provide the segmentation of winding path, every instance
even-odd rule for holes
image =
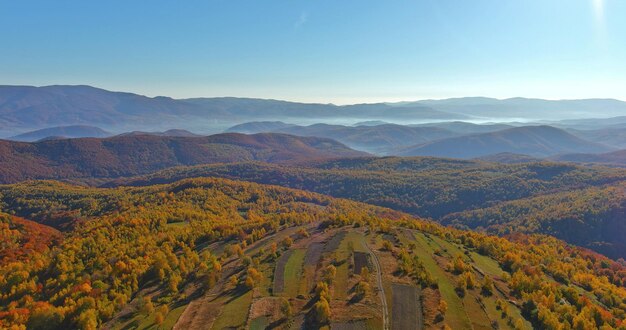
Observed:
[[[389,330],[388,306],[387,305],[385,290],[383,284],[381,268],[380,263],[378,257],[369,246],[364,239],[364,244],[366,248],[372,256],[374,266],[376,271],[377,279],[382,306],[383,324],[383,330]]]

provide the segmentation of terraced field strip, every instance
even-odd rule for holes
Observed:
[[[226,289],[226,280],[237,273],[237,267],[233,258],[223,263],[223,267],[219,282],[205,294],[201,297],[190,302],[179,317],[173,329],[182,329],[186,330],[201,329],[208,329],[214,323],[221,313],[230,296],[226,294],[222,294]],[[249,305],[244,307],[246,315]]]
[[[349,248],[351,244],[355,252],[366,252],[364,245],[365,238],[362,234],[355,232],[346,232],[342,240],[335,251],[336,258],[340,263],[337,267],[337,271],[334,285],[335,289],[334,292],[334,298],[341,300],[345,300],[348,295],[348,284],[350,275],[349,262],[350,253]]]
[[[285,266],[284,273],[284,293],[290,297],[297,297],[300,286],[300,283],[302,279],[304,258],[305,256],[306,250],[302,249],[295,249],[290,255]]]
[[[488,315],[486,314],[487,312],[477,301],[478,296],[472,292],[468,290],[463,300],[466,314],[471,316],[470,319],[474,330],[487,330],[492,329],[491,321]]]
[[[155,314],[145,315],[140,314],[136,315],[130,319],[115,324],[110,327],[103,325],[102,329],[110,329],[114,330],[121,329],[158,329],[163,328],[168,329],[172,329],[180,316],[184,311],[187,306],[183,305],[175,308],[168,312],[163,323],[160,326],[155,323]]]
[[[299,293],[305,296],[314,288],[315,284],[315,272],[317,268],[323,252],[324,248],[324,243],[318,242],[313,242],[307,246],[306,253],[304,257],[304,263],[303,268],[302,279],[300,282],[300,286]]]
[[[318,263],[321,258],[324,247],[324,244],[319,242],[315,242],[308,245],[307,250],[305,256],[304,262],[306,266],[317,266]]]
[[[218,330],[227,329],[239,329],[244,327],[246,323],[250,306],[252,302],[253,295],[253,291],[251,290],[235,297],[228,297],[222,310],[212,327],[212,329]],[[206,328],[206,326],[202,328]]]
[[[345,237],[347,233],[346,231],[339,231],[341,232],[337,232],[334,236],[332,236],[330,240],[325,244],[323,252],[325,253],[329,253],[334,252],[338,249],[341,243]]]
[[[522,315],[520,310],[512,304],[509,304],[509,314],[515,322],[517,319],[521,319],[524,323],[524,329],[532,329],[531,323],[524,319]],[[485,299],[484,302],[487,313],[490,315],[498,316],[501,315],[501,311],[497,310],[496,307],[495,299]],[[503,329],[514,330],[514,326],[508,324],[507,319],[505,319],[498,317],[496,321],[498,324],[499,329]]]
[[[364,246],[372,257],[374,270],[376,274],[377,284],[379,290],[379,294],[381,301],[382,311],[383,330],[389,330],[389,315],[387,301],[387,296],[386,294],[382,276],[382,269],[378,257],[365,241],[363,241]]]
[[[470,254],[472,258],[475,262],[475,265],[482,271],[486,274],[492,277],[496,278],[500,278],[505,272],[500,266],[497,261],[491,258],[472,251]]]
[[[465,250],[461,248],[457,245],[434,235],[430,235],[430,239],[436,244],[441,247],[442,250],[446,250],[448,255],[453,258],[454,258],[460,255],[464,261],[469,262],[471,261],[470,258],[465,255]]]
[[[284,292],[285,284],[285,269],[290,256],[293,252],[293,250],[287,250],[279,257],[276,263],[274,274],[273,294],[276,295]]]
[[[471,254],[472,258],[475,262],[475,266],[487,275],[493,278],[501,278],[505,272],[495,260],[472,251]],[[500,298],[508,302],[507,296],[502,293],[506,290],[506,286],[496,281],[493,285],[498,289],[494,291],[494,295],[488,299],[483,300],[488,315],[500,315],[501,312],[496,309],[495,299]],[[524,319],[524,318],[521,314],[521,310],[515,305],[509,302],[509,315],[514,319],[512,320],[522,319],[526,328],[531,329],[532,327],[531,323]],[[497,321],[499,325],[500,329],[514,329],[504,320],[500,318]]]
[[[419,299],[418,289],[416,287],[408,285],[393,283],[392,286],[392,319],[391,317],[392,330],[419,330],[423,329],[423,317],[421,303]]]
[[[428,242],[424,234],[416,231],[414,235],[417,248],[413,251],[420,259],[424,264],[425,268],[437,279],[441,295],[448,305],[447,311],[445,314],[445,322],[453,329],[471,329],[472,327],[469,317],[465,312],[465,308],[462,301],[456,293],[454,289],[455,285],[452,280],[433,258],[434,249]]]

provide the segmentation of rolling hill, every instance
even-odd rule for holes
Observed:
[[[489,208],[496,210],[502,205],[532,198],[551,200],[561,193],[578,192],[608,185],[618,184],[626,180],[626,172],[620,169],[592,168],[560,163],[547,163],[499,164],[449,159],[385,157],[379,158],[340,159],[307,163],[308,168],[279,164],[248,163],[204,165],[169,169],[141,177],[115,180],[103,185],[107,187],[124,186],[147,186],[174,182],[185,178],[198,177],[220,177],[295,188],[368,203],[406,212],[415,215],[449,223],[451,214]],[[574,244],[581,244],[595,250],[615,256],[626,256],[626,249],[615,243],[615,236],[603,230],[607,228],[601,216],[587,222],[582,222],[579,228],[586,228],[598,234],[594,238],[590,236],[585,240],[579,239],[581,234],[574,234],[574,227],[562,226],[540,226],[528,226],[523,232],[554,235]],[[618,204],[599,199],[595,200],[580,198],[560,209],[560,214],[567,212],[578,212],[583,209],[592,214],[619,214]],[[499,230],[491,233],[508,234],[516,232],[517,222],[504,209],[500,215],[503,222]],[[613,242],[613,247],[609,248],[600,244],[591,244],[592,240],[599,242]],[[468,222],[465,228],[482,229]]]
[[[451,122],[438,122],[422,124],[410,125],[408,126],[419,127],[435,127],[451,131],[462,135],[493,132],[513,128],[514,126],[507,124],[475,124],[467,122],[457,121]]]
[[[427,156],[461,158],[476,158],[499,153],[512,153],[523,154],[535,157],[545,157],[576,152],[600,153],[612,150],[612,148],[596,143],[585,141],[563,130],[549,126],[525,126],[495,132],[443,139],[399,150],[398,154],[402,156]]]
[[[202,137],[175,137],[148,135],[136,135],[120,136],[103,139],[92,138],[57,140],[30,143],[7,141],[0,141],[0,182],[7,183],[33,179],[101,178],[127,176],[149,173],[161,169],[174,166],[243,161],[251,161],[284,162],[311,159],[363,156],[367,154],[353,150],[333,140],[321,138],[309,138],[278,134],[268,134],[246,135],[231,133]]]
[[[128,132],[117,135],[117,136],[150,135],[156,136],[173,137],[200,137],[203,135],[196,134],[186,130],[180,129],[172,129],[161,132],[150,132],[136,131]]]
[[[615,259],[626,258],[626,245],[624,241],[626,234],[626,223],[624,219],[626,215],[626,187],[623,183],[602,187],[592,187],[580,190],[563,192],[501,203],[491,207],[450,214],[441,219],[442,224],[455,225],[461,228],[481,229],[493,234],[505,235],[515,233],[534,233],[539,232],[557,237],[573,244],[595,250]]]
[[[30,258],[8,263],[0,262],[0,328],[23,327],[31,329],[145,328],[212,329],[287,327],[314,329],[327,328],[418,329],[422,328],[469,329],[620,328],[626,308],[626,266],[550,237],[518,235],[508,239],[448,228],[384,208],[281,187],[211,178],[184,180],[163,185],[134,188],[98,189],[47,181],[0,186],[3,211],[30,216],[33,221],[47,221],[60,213],[80,219],[80,223],[64,232],[63,240],[54,242],[48,251],[33,251]]]
[[[528,163],[535,162],[539,162],[543,159],[532,157],[527,155],[504,152],[505,153],[500,153],[474,158],[477,160],[500,163],[509,164]]]
[[[387,154],[398,148],[459,135],[454,132],[444,129],[436,127],[414,127],[392,124],[387,124],[371,126],[351,126],[320,124],[316,124],[305,126],[271,123],[257,123],[253,122],[232,127],[227,131],[232,132],[250,133],[269,132],[276,132],[296,135],[301,136],[313,136],[331,138],[347,145],[355,149],[380,154]]]
[[[236,125],[231,127],[226,130],[226,132],[230,132],[248,134],[265,133],[278,131],[282,129],[291,127],[298,126],[293,124],[289,124],[279,121],[262,121],[258,122],[249,122]]]
[[[10,140],[28,142],[33,142],[52,137],[75,138],[93,137],[98,138],[110,137],[112,134],[97,127],[93,126],[79,125],[74,126],[66,126],[52,127],[33,131],[20,134],[9,138]]]
[[[593,142],[601,143],[607,145],[611,146],[615,148],[622,149],[626,148],[626,129],[623,127],[619,128],[603,127],[605,128],[590,130],[582,130],[568,129],[568,132],[583,139]]]
[[[611,152],[596,154],[581,153],[567,154],[551,157],[552,160],[557,161],[561,161],[583,163],[590,163],[606,165],[611,166],[617,166],[621,167],[626,166],[626,150],[620,150]]]
[[[342,159],[291,164],[246,163],[205,165],[173,168],[134,178],[123,178],[107,182],[103,186],[141,186],[168,183],[191,177],[220,177],[290,187],[368,203],[391,208],[423,217],[438,219],[450,213],[486,207],[501,202],[561,191],[566,191],[618,182],[626,179],[626,172],[620,169],[590,168],[569,164],[553,163],[499,164],[449,159],[385,157],[375,158]]]

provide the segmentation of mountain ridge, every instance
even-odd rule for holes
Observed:
[[[96,178],[125,176],[149,172],[174,166],[256,160],[277,163],[311,159],[364,156],[368,154],[350,149],[344,145],[331,139],[299,137],[283,134],[275,134],[271,133],[248,135],[233,133],[227,133],[203,137],[179,137],[148,135],[129,135],[106,138],[88,138],[53,140],[31,143],[0,140],[0,182],[7,183],[33,179],[62,179],[84,177]]]
[[[456,137],[434,141],[399,150],[398,155],[403,156],[427,156],[461,158],[476,158],[501,153],[510,153],[523,154],[535,157],[546,157],[575,152],[595,152],[599,153],[614,150],[613,148],[596,143],[586,141],[562,130],[551,126],[543,125],[539,126],[526,126],[512,128],[500,131]]]

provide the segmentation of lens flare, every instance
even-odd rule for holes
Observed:
[[[594,12],[596,19],[599,22],[603,22],[604,20],[604,0],[592,0],[593,4]]]

